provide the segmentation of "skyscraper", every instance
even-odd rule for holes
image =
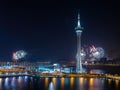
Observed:
[[[78,18],[77,27],[75,28],[77,36],[77,52],[76,59],[77,57],[76,70],[77,73],[82,73],[83,71],[82,72],[82,67],[81,54],[81,36],[83,28],[81,27],[80,20],[80,14],[78,14]]]

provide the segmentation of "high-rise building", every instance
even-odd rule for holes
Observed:
[[[77,57],[76,70],[77,73],[82,73],[83,71],[82,72],[82,67],[81,54],[81,36],[83,29],[81,26],[80,21],[80,14],[78,14],[78,18],[77,27],[75,28],[77,36],[77,52],[76,59]]]

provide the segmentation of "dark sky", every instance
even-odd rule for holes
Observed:
[[[0,2],[0,58],[4,60],[4,59],[11,60],[12,54],[14,51],[21,50],[25,50],[28,54],[29,60],[49,60],[70,59],[74,59],[76,54],[76,34],[74,29],[77,23],[77,16],[78,10],[80,11],[81,19],[81,23],[84,28],[84,30],[82,34],[82,45],[93,45],[103,47],[107,53],[112,50],[117,50],[114,52],[118,53],[120,44],[120,30],[120,9],[119,2],[115,1],[96,0],[80,0],[66,1],[68,0],[61,1],[63,0],[59,1],[45,0],[43,3],[41,0],[35,1],[18,0],[12,1],[10,0],[6,1],[4,0]]]

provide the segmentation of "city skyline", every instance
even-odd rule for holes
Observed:
[[[120,41],[119,30],[120,29],[119,22],[120,19],[119,16],[120,15],[118,7],[111,7],[112,3],[113,3],[113,6],[117,6],[117,4],[112,2],[108,4],[105,4],[108,2],[102,1],[98,2],[94,0],[92,1],[94,2],[87,3],[90,2],[86,0],[84,1],[77,1],[73,3],[71,2],[68,3],[67,1],[56,3],[58,2],[50,2],[50,4],[43,2],[37,2],[39,3],[28,1],[20,1],[22,2],[16,1],[11,2],[9,1],[5,2],[5,1],[2,2],[0,8],[0,13],[1,11],[0,18],[0,40],[1,44],[0,51],[0,58],[12,59],[12,53],[18,50],[25,50],[28,54],[32,61],[33,60],[48,60],[69,59],[75,59],[76,51],[76,34],[74,28],[76,25],[78,9],[80,9],[81,19],[81,23],[84,28],[84,33],[82,36],[82,46],[87,45],[93,45],[103,47],[107,53],[112,50],[116,53],[120,53],[119,50]]]

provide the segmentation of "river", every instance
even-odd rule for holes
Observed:
[[[0,90],[120,90],[120,81],[118,80],[109,79],[99,78],[81,78],[83,77],[79,78],[38,78],[25,76],[22,76],[18,77],[0,78]]]

